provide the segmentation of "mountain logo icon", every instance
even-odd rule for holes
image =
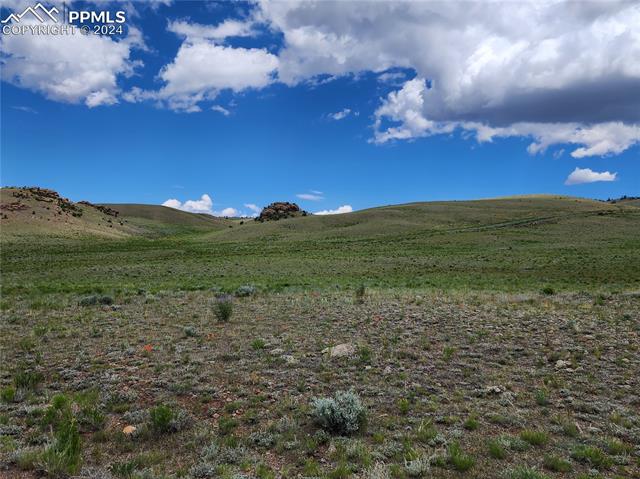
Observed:
[[[5,24],[11,21],[18,24],[25,15],[30,14],[40,21],[41,23],[45,23],[47,17],[52,20],[56,23],[58,23],[58,20],[55,15],[59,14],[59,10],[55,7],[48,9],[41,4],[43,3],[37,3],[34,7],[28,6],[21,14],[12,13],[5,19],[0,22],[3,24]]]

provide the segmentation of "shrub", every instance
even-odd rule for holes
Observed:
[[[535,391],[535,397],[536,403],[540,406],[545,406],[549,405],[549,400],[546,391],[542,389]]]
[[[13,386],[9,386],[4,388],[3,388],[0,394],[0,397],[3,402],[8,403],[13,402],[15,399],[16,394],[16,390]]]
[[[257,350],[261,350],[265,348],[266,346],[266,344],[264,340],[260,338],[256,338],[251,344],[252,349]]]
[[[197,337],[198,333],[197,329],[193,326],[185,326],[183,329],[184,336],[187,337]]]
[[[214,304],[214,313],[218,321],[223,322],[228,322],[232,316],[233,310],[233,304],[231,296],[227,295],[223,295],[217,297]]]
[[[96,305],[98,304],[103,305],[111,305],[114,301],[113,297],[106,295],[90,295],[80,299],[78,304],[84,307]]]
[[[255,294],[257,290],[255,286],[251,285],[242,285],[235,291],[234,295],[237,297],[246,297],[251,296]]]
[[[150,429],[157,433],[166,433],[171,431],[172,427],[172,422],[174,418],[174,413],[170,406],[164,405],[159,405],[149,411]]]
[[[361,285],[355,290],[355,294],[356,302],[360,304],[364,303],[366,295],[366,289],[365,285]]]
[[[329,432],[339,434],[351,434],[356,432],[362,428],[366,422],[366,410],[357,394],[351,391],[347,392],[339,391],[330,398],[316,398],[312,400],[313,415],[316,422],[324,429]]]
[[[541,292],[545,295],[551,295],[555,294],[555,290],[551,287],[547,286],[547,287],[542,288]]]

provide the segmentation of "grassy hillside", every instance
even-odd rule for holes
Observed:
[[[211,228],[220,229],[227,226],[228,221],[208,215],[190,213],[159,205],[129,204],[102,204],[102,206],[112,208],[120,212],[121,216],[126,218],[131,222],[147,226],[153,223],[165,225],[171,225],[201,228]]]
[[[216,230],[227,227],[228,220],[220,219],[205,215],[194,214],[156,205],[95,205],[85,202],[76,203],[60,196],[55,191],[35,188],[0,188],[0,226],[3,240],[39,237],[54,238],[82,238],[91,237],[120,239],[135,236],[155,236]]]
[[[335,237],[348,238],[390,236],[413,234],[419,235],[450,232],[459,232],[510,227],[522,227],[555,222],[563,219],[611,214],[627,211],[623,205],[616,205],[590,200],[569,197],[540,195],[535,197],[526,197],[468,201],[426,202],[380,207],[338,215],[302,217],[261,224],[250,222],[244,226],[224,233],[224,240],[235,240],[275,238],[288,239],[329,238]]]
[[[640,208],[565,197],[538,197],[452,202],[419,203],[371,209],[350,214],[322,217],[304,217],[265,223],[247,222],[228,222],[226,227],[179,236],[133,237],[118,240],[98,239],[91,242],[41,236],[22,241],[2,234],[3,292],[18,293],[73,291],[204,289],[216,288],[231,289],[250,283],[270,290],[299,289],[353,288],[362,283],[375,288],[416,288],[472,290],[531,291],[548,286],[560,290],[627,290],[640,289]]]
[[[0,226],[3,240],[22,238],[28,240],[36,236],[60,237],[65,238],[80,238],[90,236],[95,236],[109,238],[122,238],[143,233],[140,229],[128,223],[122,218],[107,214],[92,206],[74,203],[49,190],[43,190],[36,188],[0,188]]]

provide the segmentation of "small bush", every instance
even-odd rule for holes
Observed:
[[[150,429],[156,433],[166,433],[172,431],[172,422],[174,418],[174,413],[171,407],[164,405],[160,405],[151,409],[149,412]]]
[[[251,285],[242,285],[235,291],[234,295],[237,297],[247,297],[256,294],[257,290],[255,286]]]
[[[193,326],[185,326],[183,329],[184,336],[188,338],[189,337],[197,337],[198,333],[197,329]]]
[[[78,303],[81,306],[86,307],[96,305],[98,304],[103,305],[111,305],[114,301],[113,297],[106,295],[92,295],[81,298]]]
[[[535,397],[536,403],[540,406],[545,406],[549,405],[549,401],[548,396],[546,391],[542,389],[535,391]]]
[[[548,286],[543,288],[542,287],[541,293],[548,296],[556,294],[554,288]]]
[[[363,304],[365,300],[366,294],[366,289],[365,285],[361,285],[355,290],[355,294],[356,302],[359,304]]]
[[[16,390],[13,386],[10,386],[3,388],[0,394],[0,397],[2,401],[6,403],[10,403],[14,401],[15,399],[16,394]]]
[[[347,392],[339,391],[331,398],[316,398],[312,400],[313,415],[315,420],[322,428],[331,433],[340,434],[352,434],[363,428],[366,422],[366,410],[357,394],[351,391]]]
[[[252,349],[256,350],[261,350],[265,348],[266,346],[266,344],[264,340],[260,338],[256,338],[251,344]]]
[[[214,313],[218,321],[223,322],[228,322],[232,316],[233,310],[233,302],[231,296],[227,295],[223,295],[216,298],[214,305]]]

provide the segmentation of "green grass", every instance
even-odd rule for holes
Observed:
[[[546,444],[549,440],[548,436],[545,432],[541,431],[529,430],[525,430],[520,433],[520,439],[532,445],[537,446],[541,446]]]
[[[188,224],[154,222],[152,238],[137,235],[119,238],[93,237],[90,242],[80,238],[15,233],[11,225],[2,228],[0,260],[3,295],[58,293],[92,294],[122,291],[203,290],[217,287],[230,292],[245,284],[253,284],[263,291],[326,289],[341,288],[354,290],[365,282],[368,289],[397,288],[523,292],[539,293],[545,287],[558,292],[585,290],[632,290],[640,285],[640,272],[634,265],[640,263],[640,209],[583,200],[553,197],[454,202],[420,203],[373,209],[334,217],[303,217],[269,223],[229,221],[224,228],[195,229]],[[137,220],[131,216],[131,228]]]
[[[579,461],[590,465],[598,469],[609,469],[613,464],[612,459],[603,451],[599,447],[582,445],[575,448],[572,454],[573,458]]]

